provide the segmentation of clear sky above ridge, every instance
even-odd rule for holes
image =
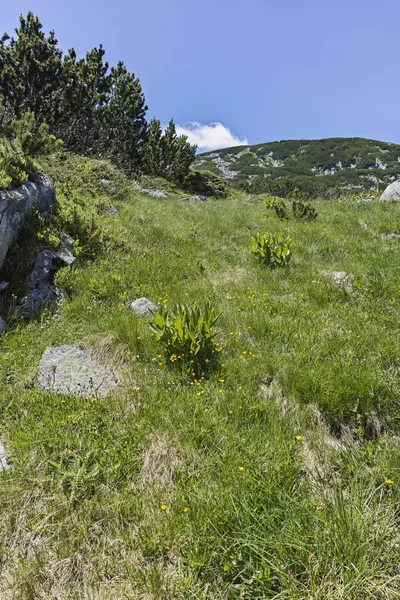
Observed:
[[[320,0],[168,0],[69,0],[65,2],[50,0],[2,0],[0,10],[0,29],[11,34],[18,23],[18,16],[30,10],[40,18],[46,32],[54,28],[61,49],[75,48],[79,56],[100,43],[105,47],[107,59],[112,65],[121,59],[140,78],[149,108],[148,117],[156,116],[165,124],[171,117],[207,149],[233,145],[239,142],[258,143],[282,139],[340,137],[365,137],[400,143],[400,38],[399,34],[400,0],[336,0],[335,4]]]

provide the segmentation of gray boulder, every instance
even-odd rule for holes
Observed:
[[[3,445],[0,440],[0,471],[5,470],[9,468],[9,465],[7,461],[5,450]]]
[[[0,190],[0,270],[3,268],[8,250],[17,240],[20,231],[26,219],[35,207],[43,218],[49,215],[55,201],[55,192],[54,187],[51,181],[48,177],[42,175],[38,175],[35,182],[28,182],[20,187],[7,190]]]
[[[128,304],[128,308],[134,312],[139,315],[149,315],[158,310],[158,306],[143,296],[142,298],[137,299]]]
[[[182,200],[190,202],[204,202],[207,200],[206,196],[200,195],[196,195],[194,196],[186,197],[182,199]]]
[[[140,192],[141,194],[149,196],[154,198],[158,198],[167,199],[168,195],[162,190],[152,189],[141,189]]]
[[[30,319],[40,314],[46,308],[52,309],[62,296],[60,291],[53,283],[54,276],[56,272],[67,264],[61,257],[52,251],[48,250],[42,250],[36,257],[34,269],[31,274],[27,277],[26,283],[29,291],[20,301],[16,311],[18,315],[26,319]]]
[[[381,196],[380,199],[381,202],[396,201],[400,201],[400,181],[395,181],[389,185],[384,191]]]
[[[43,354],[39,364],[38,385],[40,389],[51,391],[57,394],[72,395],[76,397],[87,397],[93,395],[98,398],[105,398],[118,384],[117,379],[111,369],[91,358],[86,350],[80,347],[66,345],[57,347],[48,347]]]

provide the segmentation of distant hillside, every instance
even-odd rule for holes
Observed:
[[[230,180],[237,181],[249,180],[257,177],[268,178],[309,176],[327,184],[357,189],[377,189],[400,177],[400,145],[361,138],[328,138],[320,140],[287,140],[247,146],[228,148],[199,155],[194,165],[198,170],[209,170]]]

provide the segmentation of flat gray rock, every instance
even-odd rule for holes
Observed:
[[[381,196],[380,199],[381,202],[396,201],[400,201],[400,181],[395,181],[389,185],[384,191]]]
[[[7,461],[6,456],[5,450],[3,445],[0,441],[0,471],[5,470],[9,468],[9,465]]]
[[[64,345],[57,347],[47,347],[39,363],[38,385],[41,389],[51,391],[58,394],[72,395],[78,397],[86,397],[94,395],[99,398],[105,398],[118,384],[116,377],[110,368],[92,359],[82,347]]]
[[[149,315],[158,310],[158,306],[143,296],[142,298],[137,299],[128,304],[128,308],[134,312],[139,315]]]
[[[193,195],[195,196],[186,197],[182,198],[182,200],[190,202],[204,202],[207,200],[206,196],[202,195]]]
[[[151,189],[141,189],[140,192],[141,194],[156,198],[161,198],[165,199],[169,197],[168,196],[163,190]]]

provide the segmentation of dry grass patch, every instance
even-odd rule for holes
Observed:
[[[143,490],[151,488],[161,489],[171,494],[173,491],[173,480],[175,470],[181,467],[183,463],[182,453],[177,447],[175,442],[164,435],[154,435],[144,453],[143,458],[143,463],[139,478],[141,487]]]

